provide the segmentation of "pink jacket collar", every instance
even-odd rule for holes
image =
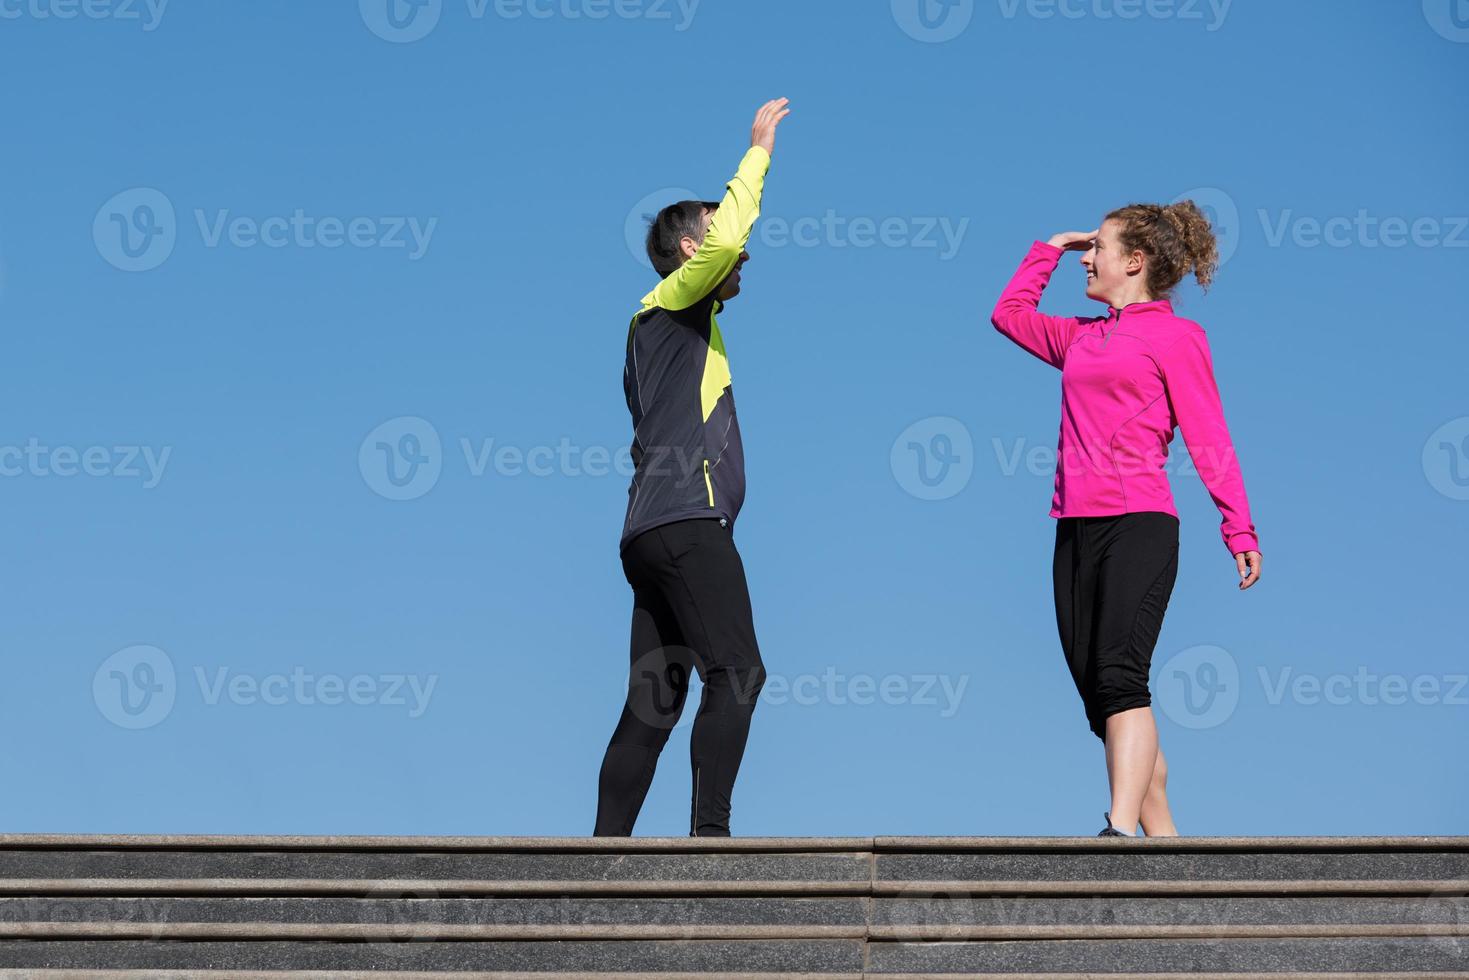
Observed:
[[[1173,308],[1170,299],[1165,298],[1151,301],[1129,304],[1125,307],[1120,309],[1108,306],[1108,318],[1115,318],[1124,312],[1130,315],[1145,313],[1159,313],[1173,316]]]

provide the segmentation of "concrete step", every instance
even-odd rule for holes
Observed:
[[[1331,972],[1371,976],[1397,974],[1461,977],[1469,975],[1469,967],[1461,941],[1418,938],[1281,938],[1265,940],[1231,939],[1026,941],[1018,942],[869,943],[867,976],[916,975],[1016,975],[1052,978],[1065,975],[1108,976],[1119,973],[1232,977],[1244,974],[1302,974],[1308,976]]]
[[[862,939],[804,940],[689,941],[519,942],[334,943],[312,942],[77,941],[0,942],[0,970],[79,969],[300,971],[362,971],[372,973],[386,970],[453,975],[469,971],[484,973],[602,972],[644,974],[680,973],[728,975],[732,974],[862,976],[864,947]]]
[[[1193,838],[1155,841],[1084,838],[665,839],[50,837],[0,837],[0,977],[133,977],[223,980],[233,977],[539,978],[612,976],[845,977],[1104,977],[1469,977],[1469,838]]]
[[[451,976],[472,975],[698,974],[775,976],[892,977],[973,975],[1042,977],[1176,974],[1213,977],[1332,973],[1361,976],[1469,977],[1462,950],[1428,939],[1284,939],[1266,940],[1110,940],[999,942],[864,943],[860,940],[593,942],[321,943],[299,942],[0,942],[0,969],[30,977],[40,969],[78,971],[181,971],[208,978],[228,969],[266,975],[317,971],[336,977],[348,972]]]
[[[587,844],[590,839],[383,840],[376,838],[291,839],[129,838],[100,839],[92,847],[46,846],[43,839],[0,838],[0,894],[88,893],[181,893],[193,888],[205,892],[275,894],[358,894],[375,889],[438,894],[635,894],[784,893],[866,894],[871,876],[870,839],[843,840],[745,842],[733,847],[683,842]]]
[[[751,897],[617,898],[279,898],[38,897],[0,899],[0,939],[306,939],[374,941],[427,940],[872,938],[894,940],[1336,936],[1463,936],[1469,945],[1469,896],[1439,894],[1395,897],[1313,896],[1156,898],[1107,895],[1062,898],[969,894],[908,899]]]
[[[603,971],[422,972],[390,970],[287,970],[283,971],[119,969],[78,970],[37,968],[20,971],[0,971],[0,980],[446,980],[627,980],[635,976],[656,978],[660,980],[706,980],[712,974],[674,971],[638,974]],[[1207,974],[1232,980],[1455,980],[1465,975],[1457,972],[1329,972],[1274,971]],[[1049,980],[1195,980],[1205,973],[1048,972],[1044,973],[1002,973],[982,974],[992,980],[1035,980],[1042,976]],[[948,980],[957,974],[880,974],[810,973],[798,975],[816,980],[844,980],[856,977],[882,977],[886,980]],[[784,980],[797,975],[785,973],[739,973],[723,971],[716,974],[726,980]]]
[[[978,889],[1018,893],[1189,892],[1204,880],[1233,893],[1292,891],[1393,892],[1441,889],[1469,880],[1469,849],[1464,838],[1334,839],[1307,838],[1128,840],[1086,838],[934,839],[898,838],[737,840],[651,839],[605,842],[588,839],[524,839],[238,838],[98,838],[79,848],[61,839],[0,837],[0,894],[159,893],[359,894],[374,889],[451,894],[898,894]]]
[[[58,897],[0,898],[0,938],[207,938],[216,939],[447,940],[779,938],[864,938],[870,917],[869,899],[857,896],[829,898],[746,897],[520,898],[256,898]]]

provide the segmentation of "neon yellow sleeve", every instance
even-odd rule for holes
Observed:
[[[764,148],[753,145],[744,157],[735,175],[728,184],[726,193],[711,221],[703,242],[694,255],[642,299],[643,309],[657,307],[672,311],[687,309],[702,300],[730,274],[747,243],[759,214],[764,181],[772,158]]]

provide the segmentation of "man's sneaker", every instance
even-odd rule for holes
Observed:
[[[1113,826],[1110,819],[1110,811],[1103,814],[1106,821],[1106,827],[1097,835],[1100,837],[1124,837],[1129,836],[1117,830]]]

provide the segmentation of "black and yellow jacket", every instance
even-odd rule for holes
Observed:
[[[623,549],[637,535],[664,524],[694,518],[721,518],[733,525],[745,497],[744,459],[727,355],[716,317],[722,307],[714,293],[734,269],[757,219],[770,156],[762,147],[751,147],[734,176],[697,252],[645,297],[629,328],[623,387],[635,430],[631,450],[635,468],[621,541]]]

